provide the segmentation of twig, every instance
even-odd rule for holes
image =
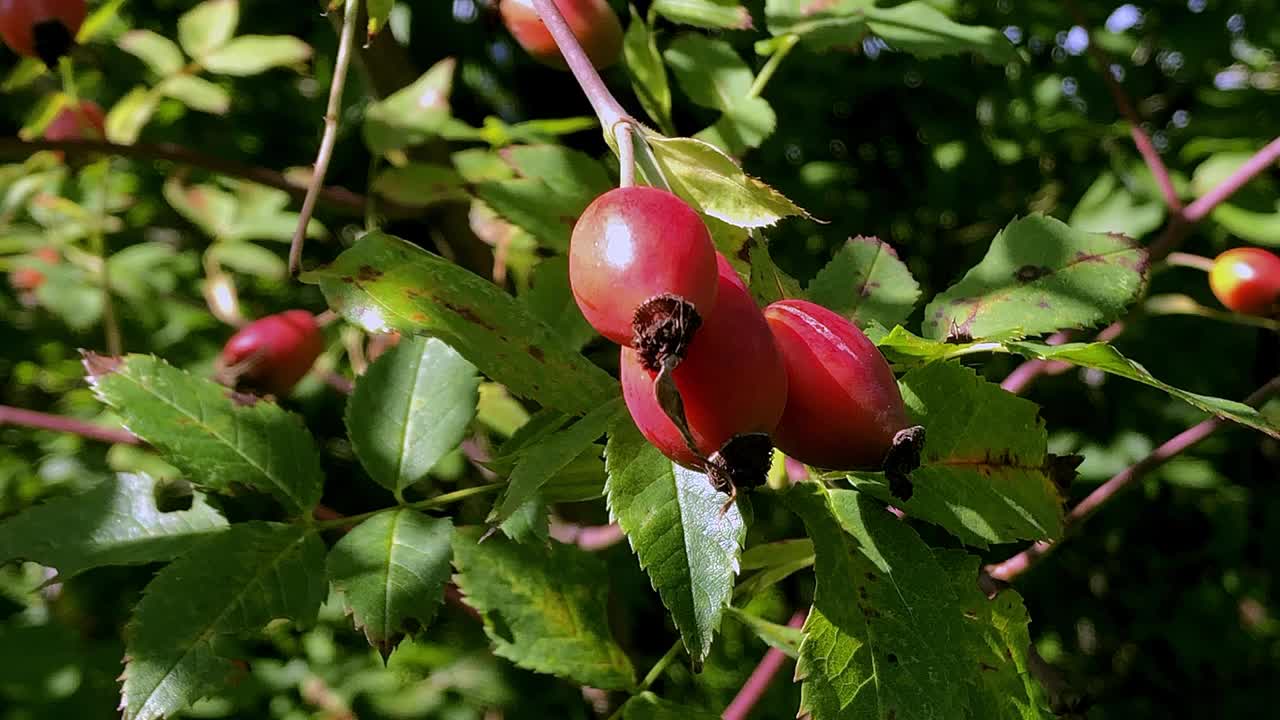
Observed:
[[[359,0],[346,0],[342,29],[335,64],[328,105],[324,119],[325,127],[314,167],[300,213],[299,223],[292,241],[289,256],[289,271],[295,275],[300,271],[301,255],[308,229],[320,192],[325,180],[336,142],[343,95],[351,59],[359,6]]]
[[[581,549],[588,551],[597,551],[606,549],[622,541],[626,537],[619,524],[613,523],[607,525],[593,526],[584,526],[568,523],[553,521],[550,531],[551,536],[560,542],[577,544]]]
[[[1168,265],[1192,268],[1208,272],[1212,269],[1213,263],[1213,259],[1202,256],[1189,253],[1179,252],[1171,252],[1166,256],[1165,260]]]
[[[788,659],[784,652],[776,648],[770,648],[722,715],[722,720],[745,720],[765,693],[779,671],[784,666]],[[790,628],[801,628],[807,616],[807,610],[797,610],[787,624]]]
[[[143,441],[127,430],[106,427],[68,417],[7,406],[0,406],[0,426],[13,425],[74,434],[90,439],[109,443],[138,445]]]
[[[553,0],[533,0],[533,4],[539,16],[550,32],[570,70],[581,87],[606,132],[610,132],[618,122],[631,118],[610,92]]]
[[[630,124],[626,122],[620,122],[613,127],[618,150],[620,174],[619,179],[619,188],[633,187],[635,183],[635,148],[632,136],[633,130]]]
[[[1149,473],[1206,438],[1226,422],[1222,418],[1214,417],[1203,421],[1167,441],[1141,460],[1117,474],[1096,489],[1073,508],[1066,518],[1063,538],[1055,543],[1040,541],[1002,562],[988,566],[984,569],[989,576],[1003,583],[1009,583],[1024,573],[1057,547],[1115,496]],[[1252,406],[1259,405],[1272,395],[1280,391],[1280,377],[1276,377],[1246,398],[1245,403]]]
[[[1188,206],[1183,214],[1189,223],[1199,222],[1214,209],[1260,173],[1280,161],[1280,137],[1277,137],[1253,156],[1221,183]]]
[[[746,98],[758,98],[783,61],[799,41],[799,35],[793,34],[788,34],[779,38],[779,44],[776,50],[762,68],[749,89]]]
[[[469,487],[442,494],[425,500],[393,506],[358,514],[315,523],[314,527],[320,530],[336,529],[358,524],[378,514],[404,508],[423,510],[434,509],[472,497],[493,493],[498,491],[508,486],[504,481]]]

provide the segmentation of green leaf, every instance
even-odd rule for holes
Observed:
[[[874,0],[826,0],[819,2],[812,0],[766,0],[765,11],[769,31],[776,36],[792,34],[799,36],[802,42],[814,50],[823,50],[838,46],[852,47],[858,43],[865,30],[866,14],[874,4]]]
[[[867,22],[871,31],[886,41],[894,48],[921,58],[930,58],[972,52],[993,63],[1003,63],[1017,60],[1017,54],[1013,45],[997,28],[965,25],[953,21],[925,0],[916,0],[893,7],[872,7],[866,9]]]
[[[1114,172],[1104,171],[1091,185],[1072,212],[1069,223],[1073,228],[1087,232],[1107,232],[1118,233],[1136,239],[1141,239],[1162,225],[1166,214],[1165,202],[1158,196],[1150,196],[1139,193]]]
[[[108,111],[105,124],[107,140],[119,144],[130,145],[136,142],[143,128],[150,122],[159,100],[159,95],[140,85],[134,88],[122,98]]]
[[[872,324],[867,330],[869,335],[893,365],[911,367],[969,354],[978,343],[956,343],[922,338],[899,326],[894,327],[892,331],[885,334],[882,327]],[[995,343],[983,343],[985,347],[995,350],[1004,347]]]
[[[798,650],[804,636],[803,632],[799,629],[771,622],[757,616],[734,607],[728,607],[729,616],[741,623],[769,646],[781,651],[789,657],[794,659],[798,657]]]
[[[432,518],[408,508],[399,508],[375,515],[357,526],[334,545],[327,558],[328,577],[343,596],[345,606],[352,615],[357,628],[363,630],[370,644],[379,649],[385,660],[413,622],[415,628],[424,628],[430,624],[444,598],[444,589],[450,577],[453,527],[449,518]]]
[[[209,246],[206,257],[236,271],[270,280],[283,280],[287,273],[287,264],[278,254],[259,245],[250,242],[236,241],[216,242]]]
[[[398,331],[436,336],[448,343],[489,377],[507,386],[511,391],[567,413],[582,414],[619,395],[616,380],[581,355],[565,350],[555,332],[531,314],[520,302],[487,281],[439,257],[395,237],[375,232],[367,235],[329,266],[304,275],[305,281],[319,284],[330,305],[350,320],[372,332]]]
[[[1116,319],[1145,289],[1149,268],[1148,253],[1126,237],[1078,231],[1051,217],[1034,215],[1011,222],[992,242],[985,258],[957,283],[939,295],[925,308],[924,336],[936,339],[951,336],[979,339],[1016,335],[1035,335],[1068,328],[1083,328]]]
[[[843,314],[863,329],[872,321],[890,327],[907,320],[921,293],[918,284],[892,247],[876,238],[859,236],[848,240],[809,284],[807,294],[810,300]]]
[[[241,77],[257,75],[274,68],[300,65],[312,57],[313,51],[308,44],[292,36],[278,36],[244,35],[233,39],[227,44],[203,57],[202,64],[210,72]]]
[[[199,699],[224,690],[226,677],[233,665],[219,652],[224,636],[256,632],[276,618],[286,618],[303,625],[313,622],[326,595],[324,568],[325,546],[318,536],[297,525],[243,523],[207,540],[160,571],[147,587],[127,629],[126,660],[121,704],[126,720],[157,720],[171,715]]]
[[[679,36],[663,55],[685,93],[694,103],[724,112],[714,126],[698,135],[735,155],[760,145],[776,129],[776,117],[769,103],[760,98],[748,96],[755,79],[752,71],[727,42],[691,33]]]
[[[925,426],[927,435],[919,468],[910,474],[914,492],[906,502],[893,497],[882,474],[856,473],[850,476],[854,486],[902,509],[907,514],[939,525],[970,545],[984,547],[989,543],[1056,539],[1062,533],[1063,501],[1050,477],[1046,429],[1035,404],[1011,394],[978,376],[974,371],[954,362],[939,362],[913,370],[899,381],[911,423]]]
[[[378,358],[358,381],[347,405],[345,418],[350,440],[357,456],[375,481],[397,494],[425,477],[441,458],[458,446],[476,413],[479,379],[473,365],[441,340],[407,336],[395,347]]]
[[[264,400],[243,406],[229,396],[229,390],[208,380],[197,378],[154,357],[137,355],[114,358],[84,353],[88,379],[99,399],[117,412],[131,431],[162,452],[165,460],[180,468],[194,485],[217,492],[228,493],[237,485],[274,494],[293,514],[306,514],[319,502],[323,481],[318,449],[299,418]]]
[[[200,59],[210,52],[223,46],[231,39],[239,20],[239,0],[208,0],[201,3],[180,17],[178,23],[178,34],[180,46],[193,58]]]
[[[371,38],[378,33],[388,20],[395,4],[395,0],[367,0],[366,4],[368,19],[367,36]]]
[[[1140,364],[1125,357],[1112,346],[1104,343],[1069,343],[1057,346],[1028,342],[1010,342],[1005,345],[1011,350],[1030,358],[1066,362],[1083,367],[1099,370],[1135,381],[1156,388],[1201,410],[1260,431],[1274,437],[1280,438],[1280,427],[1271,422],[1257,410],[1242,403],[1189,392],[1169,385],[1155,378]]]
[[[520,507],[532,500],[545,483],[595,443],[623,412],[624,406],[620,397],[599,406],[561,431],[544,438],[524,452],[511,473],[505,493],[495,506],[487,521],[493,523],[502,523],[512,516]]]
[[[192,109],[212,114],[221,115],[228,111],[231,101],[230,94],[221,87],[204,79],[189,75],[178,75],[166,79],[157,86],[157,91],[170,98],[176,99]]]
[[[622,720],[719,720],[720,714],[679,704],[663,699],[651,692],[646,691],[629,699],[623,708]]]
[[[184,64],[184,58],[180,49],[175,43],[162,35],[148,30],[133,30],[123,34],[117,41],[117,45],[123,50],[133,55],[146,64],[152,72],[161,77],[167,77],[180,71]]]
[[[515,179],[480,182],[475,187],[476,195],[502,217],[527,231],[548,247],[561,252],[567,251],[572,230],[577,219],[593,200],[614,186],[602,164],[582,153],[557,145],[523,145],[505,148],[499,152],[500,157],[515,171]]]
[[[1273,247],[1280,247],[1280,201],[1274,205],[1275,212],[1260,212],[1244,208],[1232,203],[1223,203],[1213,210],[1210,217],[1215,222],[1221,225],[1229,232],[1253,243]]]
[[[382,196],[404,206],[413,207],[426,207],[443,202],[466,200],[470,197],[466,190],[462,177],[451,167],[418,163],[413,163],[405,166],[389,168],[380,173],[373,183],[373,189]]]
[[[445,58],[437,63],[412,84],[398,91],[385,99],[370,105],[366,111],[363,130],[366,144],[376,155],[422,143],[439,134],[451,116],[450,97],[457,61],[453,58]]]
[[[813,541],[805,539],[787,540],[755,546],[746,550],[741,559],[743,572],[754,570],[758,571],[738,583],[734,591],[734,598],[751,598],[767,588],[778,583],[796,572],[812,566],[814,561]]]
[[[662,131],[669,134],[674,133],[671,117],[672,98],[662,56],[657,47],[656,35],[632,5],[630,11],[631,20],[624,37],[623,47],[625,62],[631,81],[632,87],[641,105]]]
[[[810,217],[808,213],[766,184],[745,174],[735,161],[711,144],[690,138],[667,138],[646,130],[645,136],[653,149],[659,166],[674,192],[704,213],[736,227],[755,228],[773,225],[783,218],[793,216]],[[657,184],[657,179],[645,177],[652,184]]]
[[[602,560],[573,546],[557,542],[520,544],[496,536],[479,543],[480,529],[466,527],[455,534],[454,547],[455,579],[468,605],[480,612],[495,653],[526,669],[559,676],[600,689],[623,689],[634,685],[634,670],[628,657],[612,637],[607,622],[607,570]]]
[[[769,251],[767,242],[761,237],[755,236],[751,242],[749,251],[750,259],[750,269],[749,288],[757,303],[763,306],[786,298],[802,298],[804,294],[798,282],[775,264]]]
[[[606,492],[611,516],[619,522],[641,564],[671,614],[696,667],[706,658],[732,592],[734,581],[739,569],[738,558],[745,536],[745,523],[736,503],[726,506],[727,496],[715,490],[704,474],[673,464],[644,439],[629,418],[623,418],[613,427],[606,450]]]
[[[705,28],[718,29],[752,30],[753,24],[749,11],[735,0],[654,0],[652,7],[654,11],[671,21]]]
[[[169,560],[183,553],[195,542],[226,529],[227,523],[218,512],[207,504],[203,495],[196,493],[189,509],[162,512],[156,505],[156,482],[148,476],[122,473],[109,478],[85,493],[57,498],[30,508],[0,523],[0,566],[18,558],[58,569],[59,578],[65,580],[85,570],[101,566],[140,564]]]
[[[569,283],[568,259],[565,255],[543,260],[534,268],[528,289],[522,299],[532,312],[545,323],[550,326],[563,341],[564,347],[577,352],[596,336],[596,332],[585,319],[575,300]]]

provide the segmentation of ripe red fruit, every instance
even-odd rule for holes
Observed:
[[[70,50],[87,14],[86,0],[0,0],[0,36],[8,46],[20,55],[39,58],[51,67]]]
[[[633,321],[639,307],[657,296],[674,295],[690,303],[704,321],[716,302],[717,284],[716,253],[708,231],[700,216],[678,197],[666,191],[647,187],[629,187],[610,190],[591,203],[574,226],[569,255],[570,280],[574,297],[589,323],[604,336],[619,344],[631,346],[634,338]]]
[[[237,376],[251,386],[278,395],[286,395],[309,370],[324,348],[323,336],[311,313],[301,310],[293,310],[262,318],[241,328],[227,343],[222,352],[220,362],[223,367],[234,369]]]
[[[719,295],[715,308],[695,335],[684,360],[674,369],[673,378],[681,396],[688,425],[699,452],[706,457],[718,452],[734,435],[773,432],[786,406],[787,378],[782,359],[758,307],[727,261],[718,259]],[[647,439],[666,456],[683,465],[701,469],[701,459],[688,448],[679,430],[663,411],[655,395],[655,373],[645,369],[636,350],[622,348],[620,372],[625,401],[636,424]]]
[[[1215,259],[1210,274],[1210,283],[1212,291],[1222,304],[1235,312],[1254,315],[1268,316],[1280,313],[1280,258],[1268,251],[1258,248],[1236,248],[1223,253]]]
[[[618,17],[605,0],[553,0],[594,66],[599,70],[613,65],[621,54],[623,31]],[[499,10],[504,23],[519,44],[536,60],[544,64],[561,69],[568,67],[548,29],[539,17],[532,0],[501,0]]]
[[[44,130],[45,139],[52,141],[99,140],[105,137],[105,114],[101,106],[94,101],[81,101],[79,109],[69,106],[64,106]]]
[[[851,321],[823,307],[803,300],[783,300],[766,307],[764,315],[785,361],[790,386],[786,411],[774,434],[775,444],[785,454],[807,464],[830,469],[880,469],[894,444],[895,436],[909,425],[900,391],[888,363],[873,344]]]

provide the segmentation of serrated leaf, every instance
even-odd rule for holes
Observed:
[[[572,230],[579,216],[594,199],[612,188],[613,184],[603,166],[592,158],[580,152],[554,145],[524,145],[505,148],[498,154],[516,173],[513,179],[482,182],[475,186],[476,195],[507,221],[526,230],[548,247],[561,252],[567,251]]]
[[[318,536],[298,525],[243,523],[207,540],[160,571],[147,587],[128,627],[121,704],[126,720],[156,720],[170,716],[195,701],[223,689],[232,663],[219,654],[219,637],[258,631],[274,619],[286,618],[303,625],[313,622],[327,593],[324,572],[325,548]]]
[[[376,155],[422,143],[439,134],[451,117],[450,97],[457,61],[453,58],[445,58],[434,65],[413,83],[380,101],[370,104],[366,111],[363,132],[366,144]]]
[[[736,0],[654,0],[652,7],[655,12],[674,22],[712,29],[721,28],[725,29],[746,30],[753,28],[750,12]]]
[[[810,217],[807,213],[771,187],[748,175],[727,155],[711,144],[691,138],[666,138],[646,130],[645,136],[652,147],[658,164],[673,192],[692,204],[703,213],[737,227],[756,228],[772,225],[782,218],[793,216]],[[646,177],[650,184],[658,184],[657,179]]]
[[[534,317],[520,302],[487,281],[447,261],[395,237],[375,232],[367,235],[329,266],[304,275],[305,281],[319,284],[331,307],[370,332],[398,331],[436,336],[448,343],[489,377],[507,386],[511,391],[567,413],[582,414],[619,395],[616,380],[581,355],[566,351],[552,329]]]
[[[437,462],[460,443],[476,413],[479,381],[475,367],[441,340],[407,336],[395,347],[378,358],[358,381],[347,406],[345,418],[350,440],[358,458],[375,481],[397,494],[423,479]]]
[[[180,46],[193,58],[200,59],[208,53],[226,44],[232,37],[239,20],[239,0],[206,0],[193,8],[180,17],[178,23],[178,34]]]
[[[532,312],[555,331],[569,350],[578,351],[596,336],[596,332],[585,319],[573,296],[569,282],[568,259],[565,255],[543,260],[534,268],[528,289],[521,298]]]
[[[728,610],[729,616],[738,621],[769,646],[781,651],[789,657],[794,659],[798,657],[798,650],[804,636],[802,630],[784,625],[771,622],[752,614],[731,606]]]
[[[623,689],[634,685],[634,670],[625,652],[616,643],[609,630],[606,611],[608,589],[606,568],[602,560],[573,546],[557,542],[518,544],[499,536],[480,541],[480,528],[465,528],[455,533],[454,546],[455,579],[468,605],[480,612],[495,653],[526,669],[556,675],[600,689]]]
[[[925,0],[916,0],[892,7],[870,7],[865,10],[869,29],[896,49],[923,58],[930,58],[972,52],[993,63],[1009,62],[1017,59],[1015,48],[1005,36],[996,28],[960,24],[952,20]]]
[[[755,80],[754,74],[728,42],[690,33],[679,36],[663,55],[684,92],[696,104],[723,111],[723,115],[712,127],[699,133],[699,137],[735,155],[759,146],[776,129],[776,117],[769,103],[759,97],[751,97],[749,92]]]
[[[389,168],[380,173],[373,183],[373,189],[379,194],[401,205],[412,207],[426,207],[443,202],[464,200],[469,198],[463,178],[451,167],[418,163],[412,163],[406,166]]]
[[[162,81],[157,87],[158,91],[167,97],[175,99],[192,109],[212,114],[221,115],[228,111],[231,101],[230,94],[220,86],[202,78],[189,75],[176,75]]]
[[[738,559],[745,536],[745,523],[736,503],[726,506],[727,496],[715,490],[704,474],[676,465],[650,445],[627,417],[614,424],[606,449],[606,494],[611,516],[620,524],[640,562],[670,613],[696,666],[706,658],[730,597],[739,567]]]
[[[623,49],[625,61],[632,87],[641,105],[662,131],[669,134],[674,132],[671,117],[672,99],[663,58],[657,47],[655,34],[632,5],[630,11],[630,21],[624,37]]]
[[[1156,388],[1201,410],[1260,431],[1274,437],[1280,438],[1280,427],[1270,421],[1257,410],[1243,403],[1189,392],[1169,385],[1152,376],[1141,364],[1125,357],[1111,345],[1103,343],[1069,343],[1056,346],[1029,342],[1007,342],[1006,346],[1011,350],[1030,358],[1052,361],[1060,361],[1113,374]]]
[[[243,35],[235,38],[222,47],[204,56],[201,61],[204,67],[210,72],[240,77],[257,75],[274,68],[296,66],[309,60],[313,54],[312,48],[300,39],[290,36]]]
[[[1047,471],[1047,434],[1036,404],[1008,393],[956,362],[939,362],[910,371],[900,382],[910,422],[927,428],[920,467],[909,475],[914,491],[907,502],[894,498],[882,474],[854,473],[850,478],[856,488],[891,503],[910,515],[939,525],[970,545],[985,547],[989,543],[1056,539],[1062,533],[1062,500]]]
[[[162,35],[148,30],[132,30],[123,34],[117,41],[119,47],[138,58],[153,72],[161,77],[167,77],[181,70],[184,64],[184,58],[180,49],[175,43]]]
[[[765,11],[769,30],[774,36],[795,35],[807,46],[815,50],[823,50],[838,46],[852,46],[857,44],[865,30],[866,13],[874,4],[874,0],[766,0]]]
[[[30,508],[0,523],[0,566],[18,558],[58,569],[59,579],[67,579],[85,570],[108,565],[128,565],[170,560],[210,535],[225,531],[228,523],[218,512],[207,504],[203,495],[196,493],[189,509],[162,512],[156,505],[156,482],[146,475],[121,473],[110,477],[85,493],[54,499]]]
[[[106,138],[110,141],[118,144],[129,145],[135,143],[142,130],[152,118],[159,100],[158,94],[138,85],[122,98],[108,111],[105,122]]]
[[[431,622],[444,598],[444,589],[450,577],[453,527],[449,518],[433,518],[407,508],[399,508],[375,515],[357,526],[336,543],[327,556],[328,578],[342,594],[345,606],[353,616],[356,627],[364,632],[370,644],[379,649],[385,660],[412,623],[415,628],[424,628]]]
[[[847,241],[808,285],[807,294],[810,300],[845,315],[862,329],[874,321],[891,328],[904,321],[911,313],[920,295],[919,285],[891,246],[873,237],[858,236]]]
[[[978,343],[956,343],[922,338],[899,326],[894,327],[892,331],[884,332],[883,327],[873,323],[867,330],[868,334],[891,363],[896,366],[912,367],[968,354]],[[1001,346],[995,343],[985,343],[993,350]]]
[[[622,720],[718,720],[720,715],[710,711],[695,708],[665,700],[651,692],[646,691],[629,699],[623,708]]]
[[[153,357],[136,355],[114,358],[85,353],[89,381],[97,397],[116,411],[130,430],[160,451],[164,459],[183,470],[188,480],[202,488],[226,494],[239,485],[275,495],[293,514],[306,514],[318,503],[323,485],[318,449],[299,418],[264,400],[243,406],[229,396],[227,388],[189,374]]]
[[[1036,335],[1068,328],[1083,328],[1116,319],[1145,289],[1149,268],[1148,253],[1126,237],[1078,231],[1051,217],[1035,215],[1015,220],[996,236],[983,260],[957,283],[936,297],[926,308],[923,328],[925,337],[937,339],[953,334],[975,339],[1015,335]]]

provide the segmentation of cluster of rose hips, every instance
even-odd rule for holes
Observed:
[[[829,469],[884,469],[905,477],[917,461],[923,431],[909,426],[902,398],[888,363],[865,335],[845,317],[804,300],[780,300],[761,310],[729,262],[715,250],[708,230],[698,214],[675,194],[649,187],[623,187],[608,192],[593,201],[573,227],[569,256],[570,282],[576,302],[591,325],[605,337],[621,345],[620,378],[627,407],[643,435],[672,461],[707,472],[720,490],[759,484],[769,466],[773,445],[803,463]]]
[[[1210,285],[1214,294],[1223,305],[1238,313],[1276,318],[1280,318],[1280,258],[1268,251],[1258,248],[1236,248],[1223,253],[1214,260],[1210,273]]]

